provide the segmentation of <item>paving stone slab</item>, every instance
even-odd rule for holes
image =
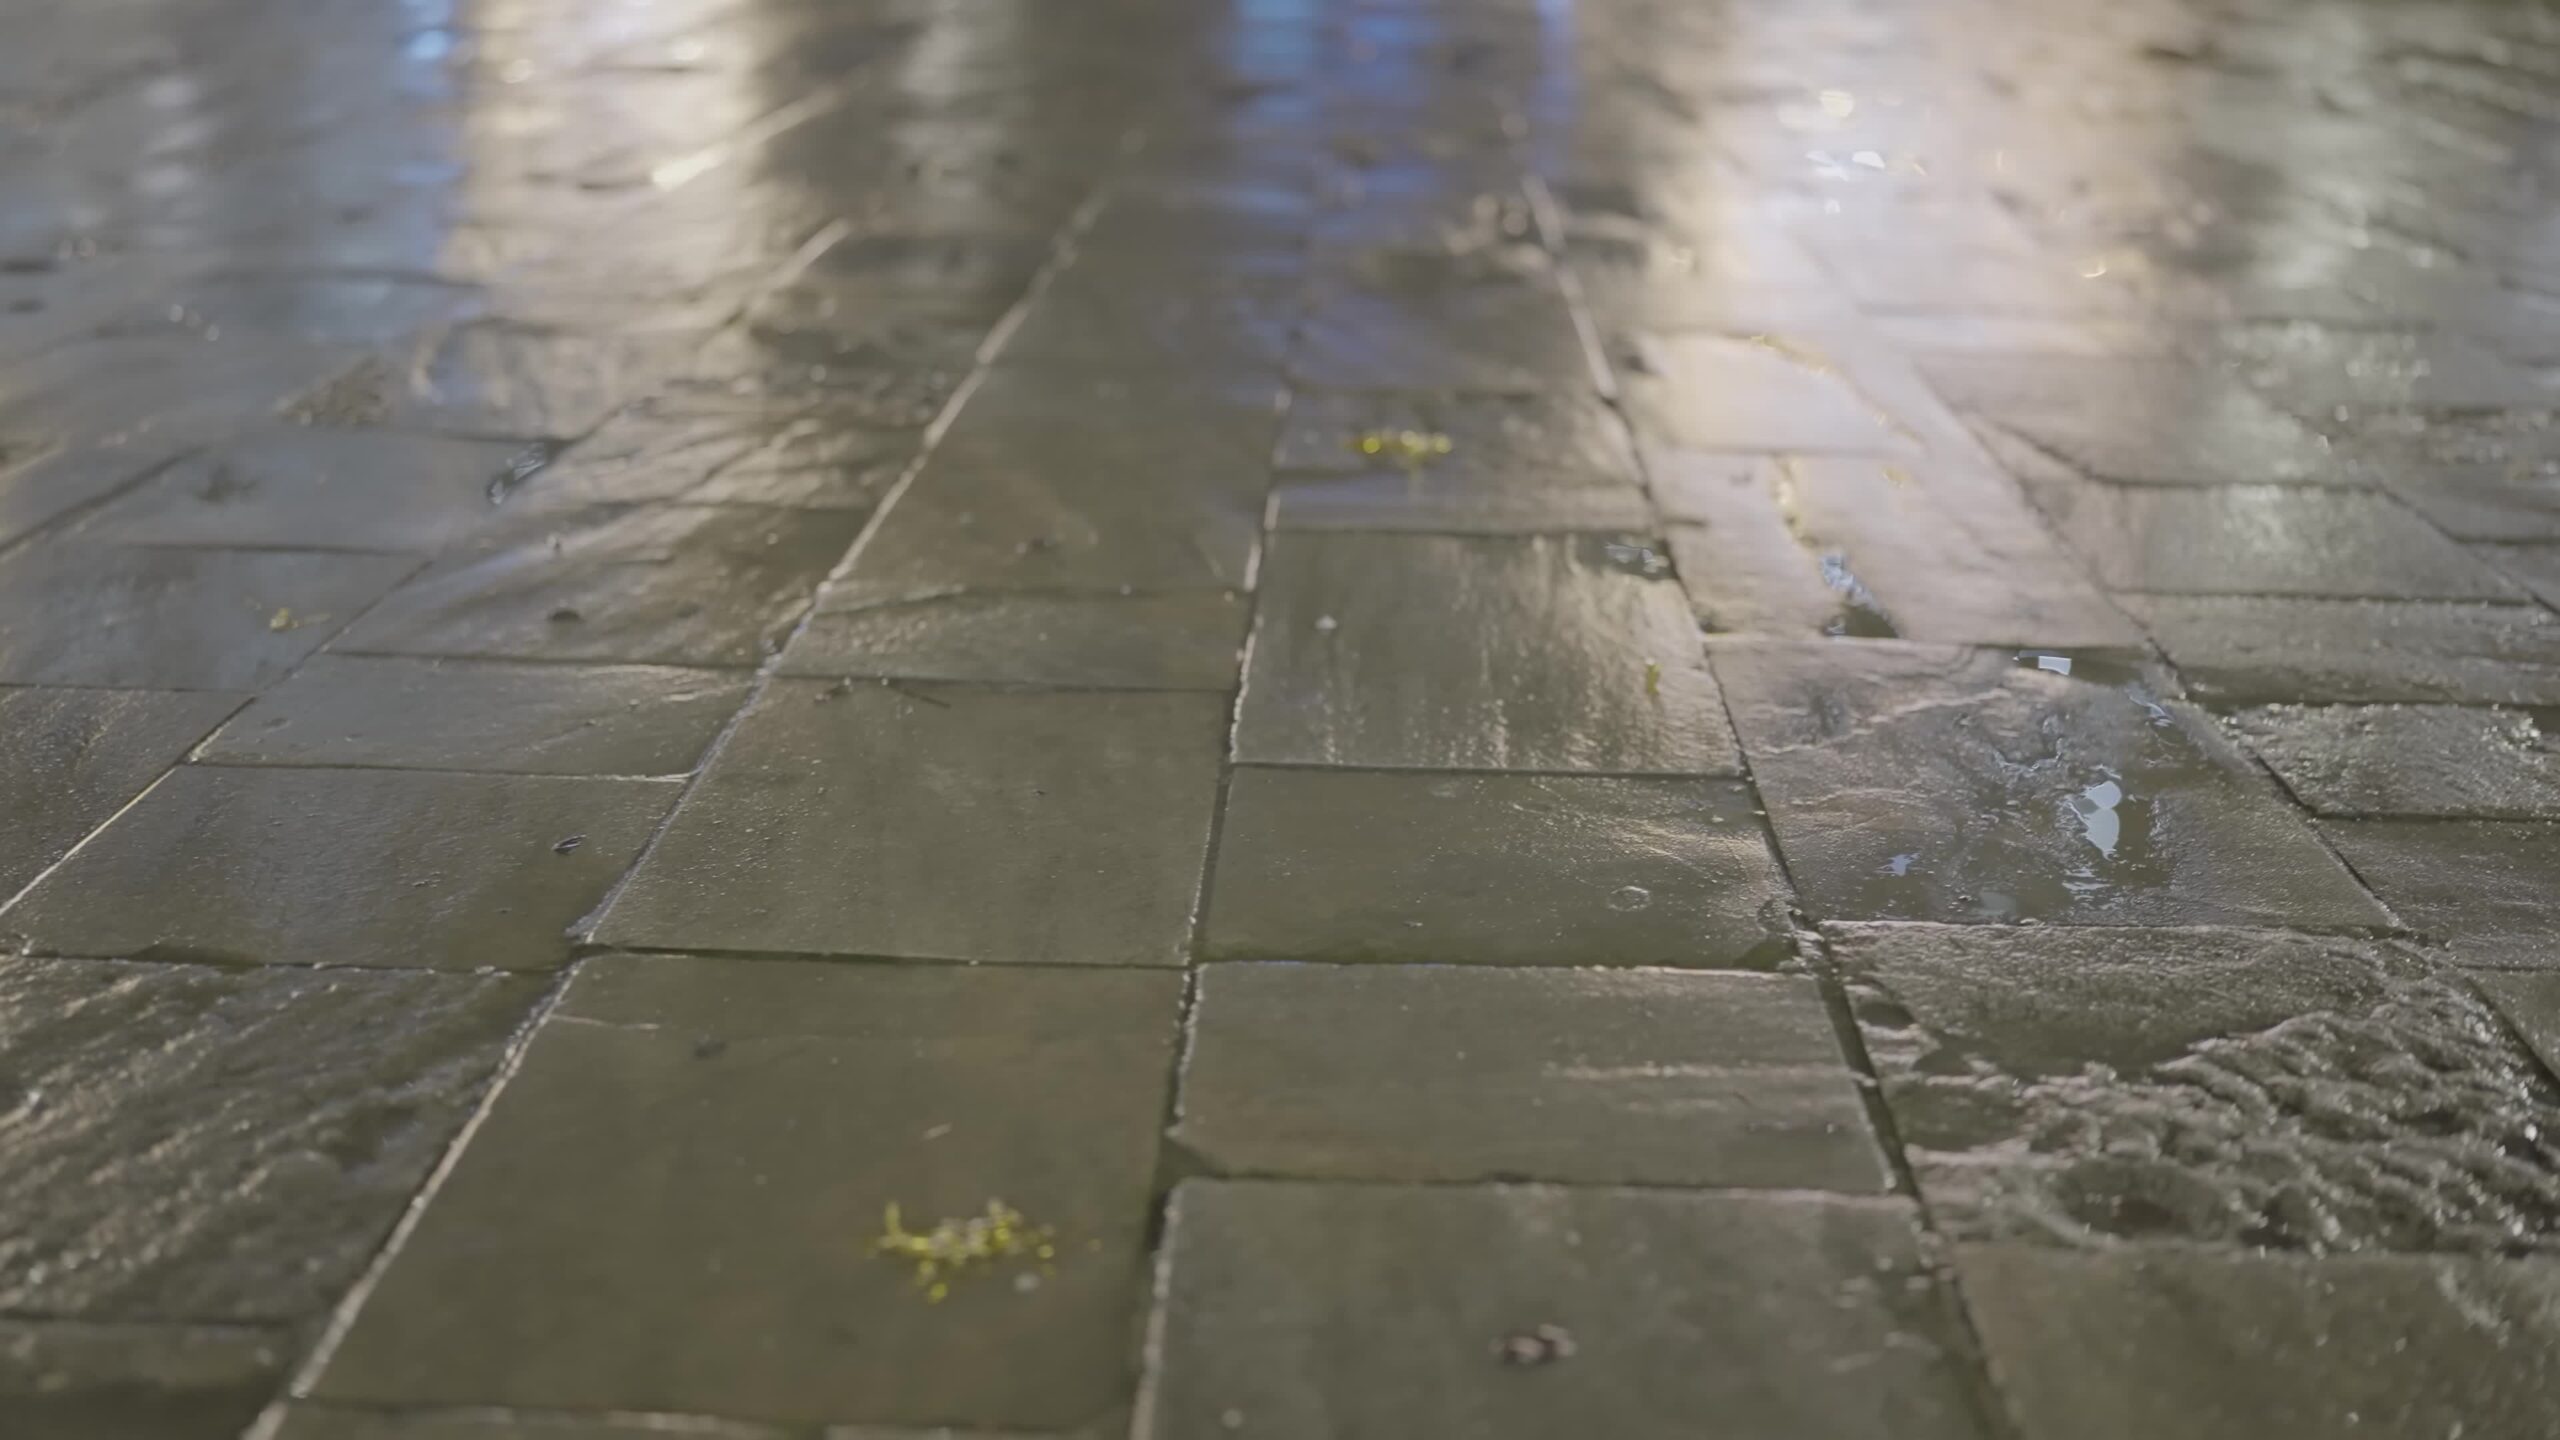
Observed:
[[[1830,457],[1753,457],[1656,447],[1648,451],[1648,466],[1667,515],[1701,523],[1674,533],[1682,574],[1704,617],[1719,629],[1891,637],[1976,644],[2129,647],[2140,644],[2140,631],[2103,597],[2083,564],[2063,549],[2006,477],[1962,465]]]
[[[2560,890],[2551,879],[2560,873],[2560,825],[2507,822],[2374,819],[2324,822],[2320,828],[2369,886],[2406,921],[2449,945],[2463,964],[2502,968],[2560,967]]]
[[[2351,328],[2300,322],[2236,327],[2214,336],[2206,348],[2226,371],[2292,413],[2316,417],[2341,409],[2495,410],[2548,404],[2552,396],[2533,382],[2530,373],[2460,335]]]
[[[510,467],[540,453],[520,444],[432,436],[327,431],[277,425],[191,455],[148,479],[80,525],[82,536],[116,543],[276,547],[431,552],[475,532],[493,521]]]
[[[1315,286],[1289,358],[1288,376],[1301,385],[1333,390],[1462,391],[1495,394],[1572,393],[1590,388],[1590,364],[1565,299],[1549,278],[1474,284],[1454,280],[1396,284],[1335,281]]]
[[[2518,588],[2390,498],[2376,493],[2275,486],[2130,487],[2077,483],[2032,485],[2039,503],[2103,583],[2115,590],[2160,593],[2475,600],[2519,600]]]
[[[1170,494],[1186,491],[1260,495],[1279,422],[1281,387],[1270,368],[1246,364],[1118,369],[1071,363],[993,364],[934,450],[936,469],[1022,474],[1072,489],[1079,483]]]
[[[95,1319],[310,1322],[322,1316],[360,1272],[475,1104],[509,1037],[534,1007],[540,990],[531,978],[265,967],[237,969],[15,958],[0,962],[0,1045],[7,1052],[12,1164],[0,1179],[0,1310]]]
[[[685,498],[696,503],[852,511],[867,517],[923,453],[921,430],[859,426],[839,421],[822,410],[782,427],[751,452],[717,469]]]
[[[1644,441],[1698,450],[1894,455],[1917,454],[1918,440],[1853,386],[1828,356],[1815,348],[1778,339],[1684,332],[1638,333],[1613,345],[1612,358],[1636,432]]]
[[[1658,551],[1641,542],[1590,537],[1457,537],[1328,533],[1279,536],[1266,557],[1255,643],[1237,718],[1235,749],[1239,761],[1409,768],[1731,774],[1740,766],[1691,616]]]
[[[172,772],[0,915],[0,929],[41,952],[86,956],[142,956],[238,963],[528,969],[555,967],[568,957],[566,929],[589,911],[638,853],[679,792],[675,781],[262,767],[184,767]]]
[[[1206,279],[1162,273],[1143,283],[1124,283],[1107,272],[1092,274],[1071,263],[1039,295],[1003,346],[1005,360],[1121,366],[1190,366],[1219,361],[1277,365],[1285,356],[1299,302],[1298,284],[1286,275],[1245,279],[1224,275]]]
[[[273,550],[136,547],[59,544],[26,549],[0,559],[0,683],[253,691],[279,679],[414,570],[417,561],[401,556]]]
[[[318,1399],[704,1414],[803,1425],[834,1421],[1037,1430],[1072,1426],[1119,1400],[1139,1300],[1156,1134],[1172,1060],[1181,978],[1168,972],[822,966],[726,958],[610,957],[586,964],[319,1380]],[[938,1303],[907,1260],[877,1250],[888,1206],[912,1229],[985,1212],[992,1197],[1054,1231],[1052,1259],[952,1273]]]
[[[1749,788],[1737,782],[1693,779],[1439,774],[1243,767],[1231,778],[1206,936],[1209,952],[1223,958],[1768,968],[1788,959],[1788,890],[1760,829]]]
[[[2198,365],[2169,360],[2042,355],[1941,355],[1922,359],[1922,370],[1950,405],[1991,422],[2095,478],[2152,485],[2363,484],[2371,477],[2334,454],[2322,438],[2247,389]]]
[[[1957,1324],[1919,1258],[1914,1214],[1904,1201],[1512,1187],[1454,1189],[1189,1181],[1174,1192],[1146,1395],[1135,1434],[1145,1440],[1231,1433],[1372,1440],[1411,1435],[1681,1437],[1698,1435],[1703,1416],[1730,1433],[1906,1440],[1987,1435],[1957,1361]],[[1506,1341],[1543,1360],[1505,1363]]]
[[[2560,608],[2560,545],[2474,546],[2474,553],[2485,558],[2518,581],[2547,606]]]
[[[2257,1440],[2268,1436],[2354,1435],[2409,1440],[2541,1434],[2560,1397],[2550,1358],[2560,1268],[2549,1263],[2383,1256],[2305,1259],[2145,1248],[2085,1256],[2018,1246],[1962,1246],[1956,1269],[1994,1375],[2024,1440],[2148,1440],[2166,1434],[2202,1440]]]
[[[791,1431],[770,1426],[697,1417],[589,1416],[509,1410],[493,1407],[386,1411],[363,1407],[304,1402],[290,1405],[274,1440],[659,1440],[671,1433],[706,1440],[797,1440]]]
[[[1516,1180],[1881,1192],[1891,1185],[1817,986],[1801,978],[1645,970],[1218,964],[1202,972],[1174,1139],[1218,1172],[1328,1179],[1414,1181]]]
[[[2303,804],[2325,816],[2408,816],[2457,818],[2560,819],[2560,759],[2531,713],[2488,707],[2426,706],[2276,706],[2240,711],[2227,722]]]
[[[1824,927],[1904,1144],[1936,1222],[1957,1236],[2089,1246],[2172,1240],[2277,1250],[2496,1253],[2560,1246],[2559,1088],[2475,994],[2406,945],[2254,931],[1856,925]]]
[[[291,1339],[281,1331],[257,1327],[208,1325],[98,1324],[46,1319],[0,1319],[0,1414],[15,1432],[50,1440],[191,1440],[234,1435],[253,1420],[280,1384],[292,1359]]]
[[[862,517],[843,513],[684,505],[602,510],[546,519],[527,517],[504,533],[446,556],[393,594],[345,636],[338,649],[366,653],[754,667],[780,642],[857,533]]]
[[[0,433],[0,546],[9,545],[48,526],[99,504],[185,452],[199,435],[148,436],[127,443],[56,448],[44,439],[15,445],[12,437]]]
[[[1519,488],[1544,493],[1588,487],[1611,488],[1634,486],[1639,475],[1623,421],[1596,395],[1579,392],[1527,395],[1349,392],[1305,388],[1293,393],[1274,457],[1274,469],[1290,474],[1420,474],[1468,482],[1478,489]],[[1406,433],[1447,439],[1446,451],[1409,456],[1393,441]]]
[[[787,680],[767,688],[601,923],[600,939],[645,948],[728,949],[1013,962],[1178,964],[1185,958],[1216,795],[1225,703],[1209,694],[1019,692]]]
[[[2115,666],[2053,656],[2036,666],[2000,653],[1883,642],[1770,642],[1718,641],[1713,657],[1779,844],[1811,910],[1822,918],[2090,924],[2266,924],[2337,930],[2390,923],[2293,811],[2196,709],[2160,698],[2150,680]]]
[[[785,650],[779,668],[786,675],[1008,683],[1072,687],[1227,691],[1235,686],[1250,607],[1247,597],[1234,592],[1195,590],[1152,595],[964,593],[838,607],[828,601]]]
[[[1275,531],[1349,531],[1457,535],[1643,534],[1653,528],[1653,510],[1642,491],[1634,487],[1583,486],[1537,492],[1497,488],[1455,477],[1428,473],[1356,475],[1342,480],[1275,486],[1268,511],[1269,525]]]
[[[12,896],[149,785],[239,704],[237,696],[207,693],[0,687],[0,813],[10,817],[0,829],[0,895]]]
[[[479,318],[421,333],[412,341],[353,361],[296,395],[281,408],[286,418],[302,424],[350,429],[417,429],[509,439],[569,439],[591,431],[619,403],[646,391],[675,372],[692,342],[670,337],[651,345],[627,336]]]
[[[739,672],[633,665],[535,664],[470,660],[322,655],[241,712],[203,747],[197,758],[205,763],[381,767],[554,775],[675,775],[689,772],[722,725],[746,701],[750,678]]]
[[[2233,597],[2125,596],[2120,601],[2150,631],[2197,699],[2221,703],[2286,702],[2435,702],[2532,705],[2560,704],[2560,619],[2531,606]]]
[[[2484,994],[2550,1071],[2560,1075],[2560,972],[2483,972],[2473,973],[2471,983]]]

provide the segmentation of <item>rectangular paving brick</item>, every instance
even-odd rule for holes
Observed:
[[[50,1440],[186,1440],[235,1435],[252,1422],[280,1385],[294,1353],[291,1337],[281,1329],[250,1326],[0,1318],[0,1412],[15,1432]]]
[[[433,436],[334,431],[275,425],[188,456],[124,494],[80,525],[82,536],[119,543],[279,547],[429,552],[475,532],[498,516],[492,493],[502,493],[512,464],[529,462],[540,453],[520,444]]]
[[[289,1405],[274,1440],[663,1440],[673,1424],[683,1426],[673,1432],[706,1440],[799,1440],[793,1431],[779,1427],[701,1417],[577,1415],[512,1411],[489,1407],[383,1410],[360,1406],[302,1402]],[[825,1440],[912,1440],[917,1432],[885,1432],[867,1428],[859,1431],[830,1431]]]
[[[783,653],[778,672],[787,675],[1005,683],[1090,688],[1231,690],[1236,684],[1250,607],[1247,597],[1231,591],[1187,590],[1136,596],[997,592],[951,594],[838,606],[831,594]]]
[[[2039,355],[1932,356],[1920,364],[1945,401],[2033,444],[2049,456],[2101,480],[2158,485],[2362,484],[2370,479],[2360,468],[2341,461],[2318,435],[2249,390],[2202,365],[2165,359]]]
[[[1471,491],[1520,488],[1539,492],[1632,486],[1639,475],[1623,421],[1596,395],[1582,392],[1521,395],[1454,393],[1347,392],[1313,388],[1293,392],[1275,453],[1274,468],[1287,474],[1406,475],[1411,471],[1466,482]],[[1403,443],[1408,433],[1421,443],[1418,450]]]
[[[1288,376],[1299,385],[1334,390],[1458,391],[1498,394],[1568,393],[1589,388],[1590,365],[1566,302],[1550,277],[1537,274],[1481,280],[1451,276],[1436,270],[1383,283],[1332,278],[1315,285],[1289,360]]]
[[[1614,358],[1629,412],[1640,437],[1648,442],[1705,450],[1750,451],[1908,456],[1918,451],[1918,441],[1855,389],[1822,351],[1780,340],[1685,332],[1641,333],[1620,343]]]
[[[1064,486],[1077,481],[1169,495],[1187,491],[1259,494],[1279,421],[1281,388],[1270,368],[1248,364],[1121,370],[1074,364],[998,364],[991,366],[936,448],[934,466],[955,471],[1023,472]]]
[[[0,683],[253,691],[282,677],[412,571],[418,562],[402,556],[275,550],[64,545],[29,548],[0,559]]]
[[[672,775],[689,772],[719,729],[747,698],[750,678],[738,672],[635,665],[535,664],[476,660],[322,655],[247,707],[205,745],[197,758],[208,763],[386,767],[552,775]]]
[[[1824,928],[1911,1163],[1938,1225],[1962,1237],[2104,1247],[2123,1241],[2173,1241],[2309,1252],[2368,1250],[2489,1253],[2560,1248],[2560,1151],[2541,1138],[2560,1122],[2560,1088],[2470,990],[2406,944],[2227,929],[2158,930],[1861,925]]]
[[[0,1179],[0,1310],[73,1317],[312,1322],[323,1316],[356,1277],[474,1106],[508,1039],[540,997],[532,978],[271,967],[229,968],[19,958],[0,962],[0,1033],[19,1105],[10,1124],[12,1162]]]
[[[2409,1256],[2294,1257],[2135,1247],[2085,1256],[2022,1246],[1964,1246],[1956,1251],[1956,1269],[1987,1352],[1995,1387],[2005,1396],[2022,1440],[2151,1440],[2167,1434],[2201,1440],[2257,1440],[2276,1435],[2525,1436],[2543,1433],[2560,1399],[2549,1362],[2560,1268],[2547,1263]]]
[[[2546,605],[2560,608],[2560,545],[2543,544],[2539,545],[2486,545],[2474,547],[2474,551],[2522,584]]]
[[[1157,1128],[1172,1060],[1181,977],[1166,972],[842,966],[718,958],[606,958],[586,964],[319,1379],[320,1399],[702,1414],[805,1425],[829,1421],[1040,1431],[1072,1427],[1120,1400],[1139,1301]],[[937,1302],[910,1260],[878,1251],[890,1205],[911,1231],[985,1212],[992,1199],[1051,1229],[1054,1254],[961,1269]]]
[[[2217,702],[2441,702],[2534,705],[2560,704],[2560,618],[2533,606],[2264,598],[2126,596],[2122,603],[2152,634],[2197,698]]]
[[[0,828],[0,896],[12,896],[153,781],[238,705],[238,697],[214,693],[0,687],[0,812],[9,818]]]
[[[2194,708],[2158,699],[2148,680],[2081,659],[2067,676],[1993,652],[1882,642],[1735,642],[1718,642],[1713,657],[1781,850],[1812,911],[1821,918],[2113,924],[2248,923],[2335,930],[2388,924],[2388,918],[2323,848],[2307,825]]]
[[[2391,498],[2379,493],[2295,486],[2137,487],[2075,482],[2033,485],[2038,502],[2106,586],[2116,590],[2174,594],[2283,595],[2465,600],[2521,599],[2519,589]]]
[[[679,791],[674,781],[297,768],[185,766],[175,770],[0,915],[0,929],[39,951],[79,956],[189,958],[229,963],[542,969],[568,958],[567,928],[590,910],[638,853]]]
[[[2552,398],[2525,368],[2513,365],[2473,341],[2454,334],[2406,332],[2294,322],[2230,327],[2211,337],[2208,352],[2252,388],[2290,412],[2318,421],[2341,409],[2481,411],[2545,406]]]
[[[780,643],[860,528],[859,515],[748,507],[667,506],[589,511],[572,516],[528,517],[506,531],[446,556],[393,594],[344,637],[337,648],[349,652],[754,667]]]
[[[1162,1266],[1148,1386],[1135,1433],[1142,1440],[1224,1434],[1549,1436],[1696,1437],[1704,1416],[1729,1433],[1904,1440],[1987,1436],[1960,1365],[1954,1312],[1922,1266],[1913,1210],[1903,1201],[1512,1187],[1457,1189],[1190,1181],[1175,1191]]]
[[[1223,699],[1207,694],[1017,692],[792,680],[774,683],[749,712],[601,924],[600,939],[644,948],[727,949],[1015,962],[1179,964],[1186,954],[1215,798],[1224,716]]]
[[[1618,536],[1646,533],[1653,528],[1653,512],[1642,491],[1633,487],[1582,486],[1541,491],[1493,487],[1436,471],[1413,474],[1362,474],[1338,480],[1275,486],[1268,513],[1273,531],[1354,531],[1470,535],[1524,535],[1590,533]]]
[[[1003,347],[1006,361],[1178,368],[1224,361],[1276,365],[1284,358],[1299,301],[1299,285],[1289,276],[1249,277],[1163,273],[1134,285],[1104,269],[1097,274],[1071,263],[1039,294]]]
[[[1585,537],[1530,539],[1344,534],[1277,537],[1267,558],[1255,642],[1237,719],[1236,756],[1243,761],[1444,769],[1573,770],[1658,773],[1735,773],[1739,764],[1690,614],[1655,551],[1640,543]]]
[[[1221,963],[1203,971],[1173,1139],[1219,1172],[1349,1180],[1479,1181],[1492,1179],[1882,1192],[1890,1183],[1817,986],[1802,978],[1637,970]]]
[[[2366,882],[2404,921],[2449,944],[2461,963],[2500,968],[2560,968],[2560,885],[2560,827],[2544,823],[2375,819],[2325,822],[2319,828]]]
[[[1788,957],[1788,892],[1756,819],[1751,791],[1739,782],[1695,779],[1443,774],[1244,767],[1231,778],[1206,936],[1209,951],[1222,958],[1767,968]]]
[[[21,441],[0,431],[0,502],[0,545],[6,545],[102,502],[188,450],[196,435],[147,436],[125,443],[56,447],[48,440]]]
[[[2485,707],[2427,706],[2272,706],[2237,712],[2226,722],[2304,805],[2323,816],[2410,816],[2455,818],[2560,819],[2560,758],[2530,713]]]

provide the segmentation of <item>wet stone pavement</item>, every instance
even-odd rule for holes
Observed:
[[[99,0],[0,19],[0,1436],[10,1440],[1120,1439],[2539,1440],[2560,1432],[2560,220],[2560,11],[2526,2],[1879,0]]]

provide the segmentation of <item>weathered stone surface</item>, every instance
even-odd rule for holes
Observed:
[[[606,958],[586,964],[319,1380],[320,1399],[709,1414],[796,1424],[853,1421],[1043,1430],[1076,1425],[1121,1396],[1127,1340],[1141,1296],[1151,1168],[1175,1036],[1180,976],[1132,971],[823,966],[720,958]],[[1054,1253],[958,1270],[938,1304],[911,1260],[877,1251],[884,1211],[894,1205],[909,1230],[984,1213],[993,1197],[1053,1232]]]
[[[1311,388],[1293,393],[1274,457],[1274,468],[1286,473],[1407,475],[1412,470],[1465,483],[1471,491],[1521,488],[1538,492],[1631,486],[1638,480],[1635,459],[1622,421],[1595,395],[1581,392],[1524,395],[1345,392]],[[1408,457],[1396,442],[1406,434],[1447,439],[1447,449]]]
[[[2213,337],[2209,352],[2230,373],[2293,413],[2317,418],[2340,409],[2494,410],[2548,403],[2551,395],[2534,384],[2529,373],[2464,337],[2442,333],[2409,333],[2296,322],[2236,327]]]
[[[2265,932],[1857,925],[1824,929],[1934,1219],[1961,1236],[2103,1246],[2113,1240],[2184,1240],[2271,1249],[2505,1252],[2560,1244],[2560,1089],[2475,995],[2406,946]]]
[[[0,545],[6,545],[106,500],[186,450],[186,437],[145,437],[141,442],[55,449],[50,441],[15,442],[15,437],[0,433]]]
[[[786,675],[1008,683],[1085,688],[1229,690],[1235,686],[1250,607],[1246,597],[1232,592],[1188,590],[1153,595],[1063,594],[999,592],[948,594],[837,607],[831,597],[785,650],[778,668]]]
[[[1116,283],[1111,276],[1083,276],[1071,265],[1034,302],[1002,350],[1007,361],[1186,368],[1212,359],[1276,365],[1285,355],[1298,302],[1298,286],[1286,277],[1198,279],[1163,273],[1131,284]]]
[[[533,969],[553,967],[568,958],[567,927],[584,916],[637,854],[679,791],[674,781],[477,775],[379,770],[184,766],[170,774],[0,915],[0,929],[42,952],[88,956],[144,956],[239,963]]]
[[[588,1416],[538,1412],[516,1412],[479,1406],[430,1410],[385,1410],[320,1402],[301,1402],[290,1405],[275,1440],[658,1440],[669,1432],[666,1417]],[[685,1416],[679,1434],[700,1436],[704,1440],[790,1440],[792,1432],[772,1426]],[[848,1432],[847,1440],[865,1440],[876,1432]]]
[[[270,550],[65,545],[31,548],[0,559],[0,683],[249,691],[280,678],[409,573],[417,562],[397,556]]]
[[[1759,451],[1906,456],[1917,452],[1918,441],[1847,381],[1823,352],[1779,339],[1674,332],[1638,335],[1620,346],[1613,358],[1637,432],[1646,442],[1711,451]]]
[[[2446,706],[2272,706],[2238,712],[2228,722],[2299,800],[2320,815],[2536,819],[2560,818],[2560,761],[2531,714],[2501,709]]]
[[[2388,1256],[2306,1259],[2148,1248],[2075,1255],[2025,1246],[1964,1246],[1957,1251],[1957,1272],[1999,1388],[2025,1440],[2146,1440],[2169,1433],[2199,1440],[2253,1440],[2272,1435],[2477,1436],[2539,1433],[2560,1397],[2549,1358],[2560,1269],[2550,1263]]]
[[[191,1440],[235,1434],[252,1421],[282,1381],[293,1352],[288,1336],[270,1328],[217,1325],[101,1324],[48,1319],[0,1319],[0,1414],[14,1431],[51,1440]]]
[[[1344,531],[1470,535],[1642,534],[1653,527],[1653,512],[1642,491],[1632,487],[1582,486],[1541,491],[1490,487],[1464,479],[1428,472],[1413,474],[1367,474],[1326,482],[1276,486],[1268,511],[1271,530]]]
[[[394,593],[345,636],[338,648],[349,652],[753,667],[780,642],[859,529],[859,516],[740,507],[667,506],[594,511],[538,523],[529,520],[441,560]]]
[[[552,775],[671,775],[689,772],[719,729],[746,699],[750,680],[738,672],[632,665],[558,665],[466,660],[322,655],[241,712],[204,747],[198,758],[208,763],[386,767]]]
[[[1660,554],[1642,543],[1598,538],[1497,538],[1324,534],[1280,536],[1267,556],[1255,643],[1238,715],[1235,746],[1239,761],[1384,767],[1710,774],[1734,772],[1740,764],[1690,616]]]
[[[1922,361],[1924,371],[1948,402],[2034,444],[2045,452],[2099,479],[2156,485],[2353,484],[2368,480],[2359,468],[2342,462],[2318,436],[2245,388],[2198,366],[2166,360],[2045,355],[1939,356]]]
[[[1786,959],[1788,892],[1756,820],[1749,788],[1734,782],[1689,779],[1406,774],[1244,767],[1231,780],[1206,938],[1211,953],[1232,958],[1767,968]]]
[[[237,696],[126,690],[0,688],[0,813],[9,817],[0,827],[0,896],[11,896],[139,793],[237,706]]]
[[[2374,820],[2325,822],[2320,828],[2371,888],[2407,922],[2447,942],[2462,963],[2496,967],[2560,967],[2560,891],[2551,881],[2560,871],[2560,827],[2529,823]]]
[[[1039,693],[791,680],[773,684],[750,711],[600,925],[600,940],[648,948],[727,949],[1015,962],[1177,964],[1186,956],[1216,792],[1224,703],[1211,694]]]
[[[157,473],[81,524],[82,536],[124,544],[228,545],[428,552],[471,534],[495,518],[512,464],[531,464],[540,453],[521,444],[427,436],[325,431],[279,425],[267,427],[193,455]]]
[[[0,960],[0,1048],[9,1058],[0,1096],[13,1160],[0,1180],[0,1309],[60,1316],[211,1321],[310,1321],[325,1313],[362,1268],[475,1104],[506,1040],[539,999],[531,979],[367,971],[141,965],[110,961]]]
[[[1890,1183],[1818,989],[1809,979],[1646,970],[1220,964],[1203,971],[1174,1139],[1220,1172],[1348,1180],[1477,1181],[1496,1179],[1882,1192]]]
[[[2502,545],[2475,547],[2475,552],[2486,557],[2521,583],[2546,605],[2560,608],[2560,545]]]
[[[1174,1193],[1146,1396],[1136,1434],[1146,1440],[1237,1432],[1283,1435],[1695,1436],[1704,1415],[1739,1433],[1906,1440],[1986,1435],[1956,1361],[1953,1312],[1921,1265],[1911,1209],[1906,1202],[1514,1187],[1479,1189],[1357,1187],[1192,1181]],[[1538,1347],[1537,1328],[1552,1326],[1572,1352],[1525,1366],[1501,1358],[1507,1339]]]
[[[1300,323],[1287,370],[1292,381],[1318,389],[1467,392],[1498,394],[1570,393],[1589,386],[1589,363],[1565,300],[1549,278],[1478,283],[1434,276],[1402,283],[1329,283],[1318,286]]]
[[[2292,811],[2192,707],[2157,698],[2149,680],[2109,665],[2051,657],[2040,667],[1994,653],[1892,643],[1720,641],[1712,654],[1780,846],[1812,912],[1823,918],[2084,924],[2267,924],[2331,930],[2389,923]]]
[[[2533,705],[2560,704],[2560,619],[2530,606],[2263,598],[2127,596],[2122,601],[2156,639],[2197,699],[2218,702],[2436,702]]]
[[[2152,593],[2478,600],[2520,599],[2517,588],[2387,496],[2366,492],[2273,486],[2131,487],[2070,482],[2035,486],[2039,501],[2098,577],[2112,589]]]
[[[1016,474],[1057,485],[1065,493],[1099,486],[1166,497],[1259,494],[1280,418],[1279,380],[1265,367],[1232,364],[1123,371],[1084,365],[998,364],[989,369],[935,449],[932,471]]]

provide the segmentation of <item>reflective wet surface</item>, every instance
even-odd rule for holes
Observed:
[[[1705,1427],[1876,1440],[2536,1436],[2549,1426],[2560,1191],[2560,71],[2560,17],[2494,1],[1094,0],[108,0],[0,18],[0,1352],[0,1433],[63,1440],[496,1440],[556,1436],[1695,1436]]]

